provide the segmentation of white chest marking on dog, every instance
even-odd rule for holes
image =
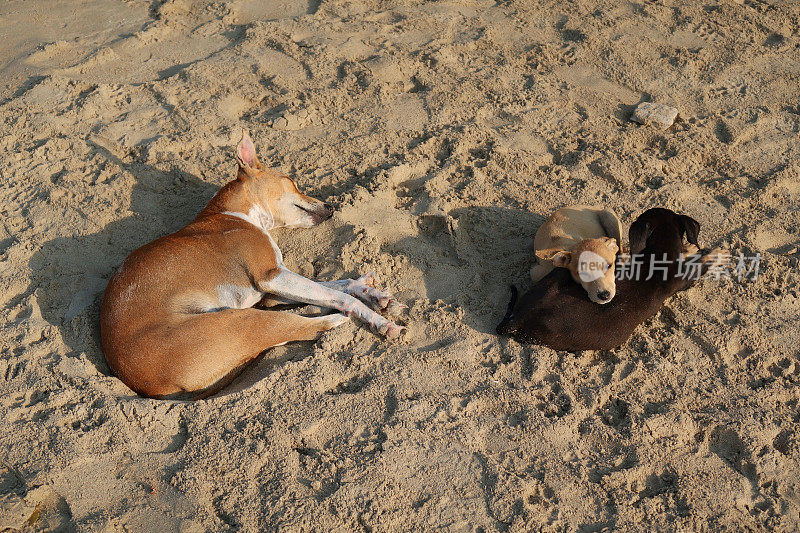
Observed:
[[[242,219],[252,224],[262,230],[262,232],[266,233],[274,227],[274,219],[268,210],[264,209],[261,205],[255,204],[250,209],[246,215],[245,213],[225,211],[223,214],[234,216]]]
[[[282,253],[268,232],[274,225],[274,221],[269,211],[258,205],[253,205],[247,214],[227,211],[222,213],[224,214],[237,217],[259,228],[268,238],[276,257],[277,266],[283,266],[283,260]]]
[[[277,266],[283,268],[283,257],[281,251],[270,235],[266,233],[267,236],[275,254],[276,258]]]
[[[216,288],[218,294],[219,304],[220,308],[229,308],[242,309],[249,308],[256,304],[263,297],[262,293],[251,287],[243,287],[231,284],[220,284]]]

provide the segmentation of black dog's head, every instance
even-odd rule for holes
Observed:
[[[662,244],[675,244],[673,243],[650,242],[654,240],[662,241],[666,239],[675,240],[673,236],[677,235],[678,244],[681,245],[684,235],[688,242],[698,246],[698,237],[700,226],[698,222],[689,216],[678,214],[671,210],[663,208],[651,208],[640,215],[631,226],[629,232],[630,255],[640,254],[645,248],[654,250],[663,248]]]

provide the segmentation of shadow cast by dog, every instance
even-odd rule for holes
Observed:
[[[533,240],[536,230],[547,217],[525,211],[489,206],[457,208],[441,216],[423,215],[417,220],[418,236],[408,237],[382,247],[388,253],[405,255],[423,274],[427,298],[459,306],[465,311],[464,322],[479,332],[492,334],[504,311],[503,302],[507,301],[509,284],[530,285],[529,270],[534,261]]]
[[[192,221],[219,189],[219,184],[208,183],[196,176],[178,169],[165,171],[144,163],[124,161],[102,146],[90,142],[95,153],[120,169],[119,174],[129,174],[135,180],[131,188],[129,210],[131,215],[108,224],[100,230],[90,234],[55,238],[43,244],[30,259],[31,282],[25,293],[17,298],[21,300],[34,294],[44,320],[58,329],[68,349],[67,357],[85,357],[102,375],[113,375],[105,359],[100,342],[99,318],[102,295],[111,276],[132,251],[162,236],[173,233]],[[298,359],[309,355],[309,343],[303,342],[266,350],[240,375],[236,375],[214,397],[225,396],[245,390],[265,377],[276,366],[289,359]],[[353,227],[345,226],[329,236],[339,249],[353,237]],[[321,252],[321,263],[331,263],[325,252]]]
[[[102,146],[92,143],[94,152],[133,178],[128,216],[110,223],[94,233],[53,239],[43,244],[30,260],[31,282],[22,298],[35,294],[43,319],[58,329],[71,357],[84,356],[101,374],[111,375],[100,344],[99,333],[99,305],[108,280],[127,255],[135,249],[161,236],[174,232],[192,220],[218,189],[218,185],[205,182],[196,176],[177,169],[165,171],[144,163],[124,161]],[[405,254],[423,273],[427,297],[458,305],[465,310],[465,322],[478,331],[492,333],[502,313],[502,306],[496,304],[506,300],[509,283],[527,285],[528,271],[533,259],[532,250],[533,235],[545,218],[525,211],[486,206],[454,209],[445,216],[421,216],[418,220],[419,235],[384,245],[387,252]],[[298,350],[308,351],[306,346],[300,345],[296,348],[284,348],[254,362],[251,369],[219,393],[224,395],[243,390],[265,376],[274,365],[282,360],[300,357]]]
[[[214,194],[218,187],[180,170],[163,171],[150,165],[134,162],[125,162],[100,145],[92,144],[93,151],[135,178],[131,193],[129,210],[134,214],[110,223],[95,233],[55,238],[43,244],[30,259],[31,283],[21,299],[34,293],[44,319],[59,330],[70,351],[69,356],[84,354],[101,374],[111,375],[99,342],[99,304],[108,279],[131,251],[162,235],[173,232],[188,223]]]

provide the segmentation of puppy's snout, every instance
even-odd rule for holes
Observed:
[[[330,219],[333,214],[335,210],[333,206],[327,203],[323,204],[326,214],[325,213],[324,217],[325,220]]]
[[[597,296],[598,300],[605,302],[611,299],[611,295],[610,291],[606,290],[602,291],[598,291]]]

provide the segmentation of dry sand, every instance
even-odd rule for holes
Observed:
[[[800,239],[800,6],[770,0],[605,2],[445,1],[436,2],[11,0],[0,3],[0,308],[0,527],[89,531],[376,530],[531,531],[776,529],[795,532],[800,525],[800,392],[798,266]],[[107,371],[98,340],[99,292],[128,252],[187,223],[234,173],[233,147],[242,127],[250,129],[264,160],[292,174],[305,191],[338,206],[337,216],[319,228],[277,235],[289,267],[318,280],[334,279],[372,270],[410,306],[405,337],[390,344],[351,323],[318,340],[275,349],[238,381],[211,401],[188,403],[139,399]],[[494,336],[512,282],[525,287],[535,229],[549,211],[570,202],[612,206],[625,221],[656,204],[685,212],[700,221],[703,244],[763,255],[762,275],[755,281],[710,280],[674,298],[622,348],[611,353],[567,354]],[[628,122],[632,109],[643,100],[676,106],[681,114],[666,132]]]

